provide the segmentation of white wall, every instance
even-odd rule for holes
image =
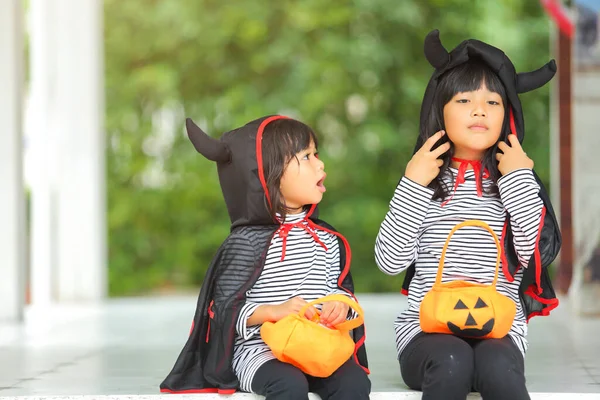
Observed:
[[[55,301],[94,301],[102,299],[106,293],[107,279],[106,262],[105,161],[103,55],[102,0],[75,1],[69,0],[32,0],[30,4],[31,72],[30,100],[27,118],[27,137],[30,144],[30,169],[32,196],[32,300],[35,305]]]
[[[25,233],[24,210],[25,203],[22,172],[22,141],[21,118],[23,82],[22,70],[23,62],[21,0],[1,0],[0,5],[0,82],[2,89],[0,97],[0,120],[3,128],[0,134],[0,321],[17,321],[22,319],[24,296],[25,252]]]

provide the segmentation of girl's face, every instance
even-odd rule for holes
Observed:
[[[317,204],[322,200],[323,194],[326,190],[323,184],[326,174],[324,171],[324,163],[317,158],[317,151],[312,140],[308,148],[298,153],[290,161],[286,167],[280,182],[280,188],[282,196],[286,206],[294,213],[300,212],[303,206],[311,204]]]
[[[449,139],[454,144],[454,157],[471,160],[481,160],[488,149],[496,144],[501,134],[504,118],[504,106],[501,96],[497,93],[489,91],[484,82],[478,90],[458,93],[445,105],[443,110],[445,129]]]

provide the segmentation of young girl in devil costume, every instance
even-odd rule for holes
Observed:
[[[330,294],[344,294],[354,299],[352,279],[349,270],[351,255],[347,240],[333,228],[317,218],[317,205],[323,198],[325,174],[323,162],[317,156],[317,139],[313,131],[303,123],[279,115],[258,119],[225,134],[218,140],[210,138],[188,119],[187,124],[188,135],[198,152],[217,163],[220,182],[231,221],[231,232],[216,254],[206,274],[199,297],[193,325],[188,340],[171,372],[160,386],[163,393],[233,393],[238,389],[263,395],[269,400],[280,399],[307,400],[309,391],[319,394],[323,400],[369,399],[370,387],[364,341],[364,325],[354,329],[351,333],[356,344],[354,355],[328,378],[318,378],[306,375],[294,366],[277,360],[260,336],[260,325],[266,321],[277,321],[292,313],[298,313],[304,304]],[[310,318],[320,311],[320,323],[334,326],[353,316],[343,302],[328,302],[318,309],[309,308],[305,317]]]
[[[420,132],[414,154],[399,182],[376,240],[375,253],[377,265],[386,274],[394,275],[406,271],[403,292],[408,295],[408,309],[399,314],[395,322],[396,344],[402,377],[410,388],[423,391],[423,399],[464,400],[470,391],[479,391],[484,399],[529,399],[524,374],[524,356],[527,349],[527,322],[531,316],[548,314],[558,303],[551,285],[547,268],[559,251],[561,239],[555,216],[546,191],[533,170],[533,162],[520,147],[525,133],[523,114],[518,95],[542,86],[552,78],[556,68],[553,60],[535,72],[517,74],[511,62],[501,50],[476,40],[466,40],[449,53],[442,46],[437,29],[425,38],[425,55],[435,70],[426,90],[420,114]],[[420,323],[420,303],[435,281],[444,243],[452,228],[460,222],[476,219],[486,222],[500,239],[503,249],[497,291],[516,302],[516,313],[508,335],[500,339],[477,339],[473,328],[479,324],[470,313],[466,323],[470,335],[431,333],[423,333]],[[496,245],[484,231],[475,227],[465,227],[454,234],[444,261],[443,281],[459,280],[488,285],[494,278],[497,254]]]

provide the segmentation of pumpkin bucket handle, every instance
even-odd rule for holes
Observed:
[[[363,324],[364,320],[364,312],[361,306],[356,302],[350,299],[346,296],[341,294],[333,294],[317,299],[306,304],[299,310],[298,315],[304,316],[306,311],[310,306],[327,302],[333,301],[337,301],[345,303],[357,313],[358,317],[341,323],[335,326],[335,329],[342,331],[349,331]],[[314,321],[318,323],[318,320]],[[314,318],[314,320],[318,318]]]
[[[457,230],[467,226],[475,226],[483,228],[487,230],[492,236],[495,242],[497,249],[497,254],[495,274],[493,281],[491,286],[495,288],[497,283],[498,276],[501,257],[501,253],[502,249],[499,241],[497,236],[488,224],[482,221],[478,220],[468,220],[463,222],[456,225],[451,231],[448,236],[444,245],[440,260],[436,277],[435,285],[441,285],[445,257],[446,253],[450,240],[452,236]]]

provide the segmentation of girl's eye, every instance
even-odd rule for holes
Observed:
[[[466,99],[458,99],[457,102],[459,103],[463,103],[463,104],[468,102],[468,100]]]
[[[302,159],[303,160],[308,160],[310,155],[311,154],[307,154],[303,156]]]
[[[500,103],[496,101],[489,101],[488,103],[492,105],[499,105]]]

